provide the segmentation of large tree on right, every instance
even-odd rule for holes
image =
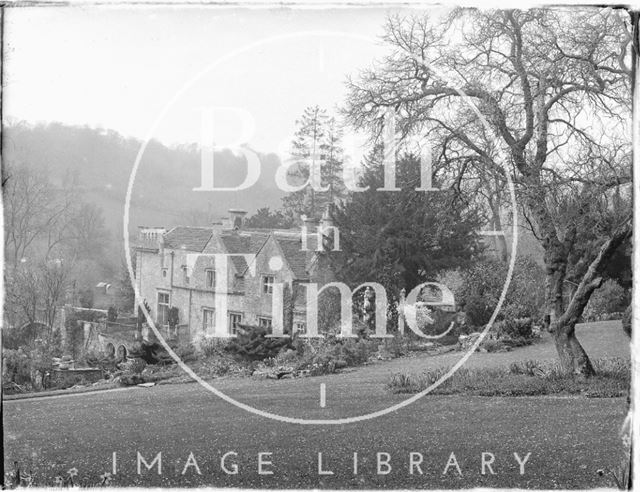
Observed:
[[[449,177],[457,191],[478,191],[478,183],[493,183],[485,192],[495,203],[503,201],[507,172],[515,186],[521,220],[539,240],[544,250],[547,308],[561,363],[567,370],[588,376],[595,372],[588,356],[575,335],[575,327],[590,297],[606,277],[608,262],[631,237],[631,204],[628,184],[631,179],[631,108],[635,50],[629,14],[611,9],[566,9],[534,9],[526,11],[485,11],[460,9],[440,17],[389,17],[383,37],[390,54],[349,81],[345,116],[354,127],[367,130],[375,138],[384,134],[384,122],[390,108],[395,112],[398,133],[404,141],[424,141],[435,147],[435,167],[438,178]]]

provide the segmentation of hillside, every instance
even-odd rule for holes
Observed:
[[[103,209],[107,226],[114,237],[121,237],[126,188],[135,159],[143,142],[130,138],[126,138],[114,131],[51,123],[38,125],[14,124],[5,128],[5,162],[11,165],[28,165],[42,171],[56,185],[72,183],[86,201],[94,203]],[[133,188],[130,227],[132,234],[139,224],[171,226],[180,224],[191,225],[204,225],[221,216],[231,207],[242,207],[251,213],[261,207],[279,208],[283,192],[275,186],[274,175],[280,161],[275,154],[259,154],[262,167],[259,182],[248,190],[237,192],[196,192],[192,189],[200,185],[200,155],[196,146],[168,147],[156,141],[151,141],[146,149]],[[233,186],[243,182],[246,171],[246,160],[227,150],[214,156],[216,186]]]

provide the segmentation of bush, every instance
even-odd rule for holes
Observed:
[[[294,340],[293,347],[300,347],[295,353],[297,358],[293,359],[294,355],[291,351],[286,351],[278,357],[278,362],[283,363],[286,356],[286,361],[293,366],[295,370],[309,370],[311,375],[318,375],[332,373],[339,369],[349,366],[356,366],[365,363],[373,353],[377,351],[379,341],[360,338],[353,338],[343,339],[328,335],[325,339],[312,343],[303,344]]]
[[[203,338],[198,344],[198,352],[202,354],[206,358],[218,356],[224,354],[224,348],[227,343],[221,340],[213,338]]]
[[[607,319],[611,319],[608,315],[620,313],[624,312],[630,300],[628,292],[613,279],[609,279],[603,283],[601,287],[594,291],[583,313],[583,319],[586,321],[598,321]],[[619,314],[615,319],[620,319]]]
[[[232,365],[230,361],[223,358],[215,358],[212,362],[208,367],[210,374],[214,376],[223,376],[231,372],[232,368]]]
[[[547,363],[544,363],[537,360],[527,360],[523,361],[517,361],[512,363],[509,368],[509,372],[512,374],[518,374],[530,376],[546,377],[550,373],[553,366]]]
[[[515,348],[526,346],[531,344],[533,339],[532,338],[516,337],[511,338],[504,338],[500,340],[504,346],[510,349]]]
[[[196,350],[192,343],[182,344],[177,346],[174,350],[176,354],[182,361],[186,363],[191,362],[197,360]]]
[[[487,258],[463,272],[463,282],[455,293],[457,301],[466,315],[468,324],[478,327],[486,325],[495,309],[501,294],[507,274],[508,264],[492,258]],[[535,320],[539,319],[544,302],[544,271],[534,260],[528,257],[520,257],[516,259],[514,271],[506,297],[497,319],[531,318]]]
[[[147,365],[145,361],[141,358],[137,358],[132,360],[129,364],[129,371],[134,374],[140,374],[143,372]]]
[[[224,349],[238,359],[247,362],[260,361],[270,357],[275,357],[283,347],[291,347],[291,340],[288,338],[267,338],[268,332],[266,328],[254,326],[243,325],[239,331],[236,338],[229,341]]]
[[[616,379],[629,379],[630,375],[630,364],[628,360],[617,357],[615,358],[607,358],[597,359],[593,361],[594,368],[599,376],[615,378]]]
[[[575,377],[562,371],[557,362],[531,360],[513,363],[507,368],[481,368],[477,369],[461,368],[439,386],[433,390],[433,394],[463,394],[483,396],[529,396],[555,394],[578,394],[589,397],[618,397],[627,395],[630,387],[631,370],[629,360],[615,358],[593,360],[597,375],[587,379]],[[386,387],[395,393],[416,393],[425,390],[449,371],[446,367],[428,370],[418,375],[402,373],[392,375]]]
[[[394,358],[400,357],[406,355],[409,351],[409,336],[396,333],[393,338],[384,341],[380,341],[385,344],[385,348],[389,353],[390,356]]]
[[[3,371],[3,384],[11,382],[21,385],[31,382],[31,370],[29,358],[25,352],[19,349],[17,350],[5,349],[3,352],[3,358],[6,365],[6,371]]]
[[[492,329],[498,339],[506,338],[509,339],[529,339],[533,337],[533,322],[531,318],[522,318],[518,319],[506,319],[495,323],[492,327]]]
[[[504,351],[508,348],[501,340],[486,339],[481,343],[480,347],[484,348],[488,353]]]
[[[21,347],[27,347],[34,344],[35,340],[43,336],[43,326],[37,323],[33,323],[20,327],[8,327],[6,326],[2,328],[2,344],[4,348],[17,350]]]

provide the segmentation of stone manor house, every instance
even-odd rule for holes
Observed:
[[[248,229],[244,227],[245,210],[229,210],[230,217],[208,227],[175,227],[169,230],[159,227],[140,226],[136,252],[136,284],[141,297],[147,302],[157,326],[172,339],[195,340],[220,332],[221,327],[229,334],[234,334],[240,324],[272,328],[272,302],[274,283],[282,283],[286,286],[284,324],[285,332],[289,330],[304,331],[306,316],[305,302],[306,290],[299,284],[313,282],[321,286],[333,279],[322,251],[329,245],[328,236],[318,236],[317,226],[324,232],[330,231],[331,224],[326,214],[320,222],[306,219],[304,228],[287,230]],[[251,265],[251,257],[229,256],[225,293],[224,284],[216,275],[213,254],[242,255],[256,255]],[[216,314],[216,296],[227,294],[227,316],[223,322]],[[176,333],[168,333],[169,310],[177,307],[179,322]],[[222,322],[226,323],[224,327],[217,326]]]

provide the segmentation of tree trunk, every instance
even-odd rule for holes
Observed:
[[[613,233],[612,237],[604,243],[579,284],[566,309],[553,325],[555,343],[563,369],[572,373],[588,377],[594,375],[595,371],[585,351],[575,336],[575,326],[580,318],[594,290],[602,284],[603,278],[599,275],[600,271],[614,252],[631,234],[630,223],[628,219]]]
[[[575,335],[575,323],[556,323],[554,330],[554,338],[555,344],[563,370],[570,373],[587,377],[595,375],[595,370],[587,354]]]
[[[575,326],[581,314],[569,318],[565,317],[571,304],[565,312],[564,303],[564,279],[566,274],[567,264],[565,259],[558,255],[555,260],[550,262],[553,267],[548,270],[547,283],[548,303],[551,315],[551,330],[554,335],[555,344],[563,370],[568,373],[577,374],[587,377],[594,375],[595,371],[587,354],[575,335]],[[586,306],[587,298],[583,306]]]

